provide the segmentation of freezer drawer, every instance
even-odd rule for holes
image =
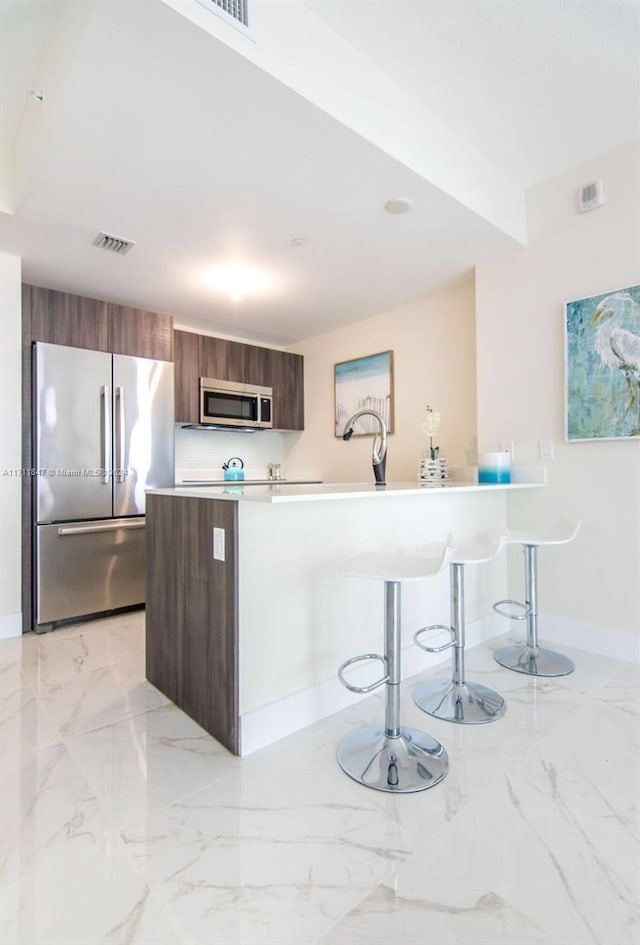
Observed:
[[[145,542],[144,517],[128,519],[88,521],[36,526],[36,572],[37,576],[35,610],[37,625],[143,603],[145,599]]]

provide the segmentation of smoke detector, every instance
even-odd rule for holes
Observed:
[[[92,242],[94,246],[122,255],[126,254],[135,245],[134,241],[127,240],[101,231],[97,235]]]
[[[411,201],[406,198],[393,198],[386,201],[384,207],[387,212],[391,214],[403,214],[409,211],[411,207]]]
[[[578,196],[578,208],[581,213],[592,211],[604,205],[605,201],[604,190],[604,180],[600,179],[588,184],[580,188]]]

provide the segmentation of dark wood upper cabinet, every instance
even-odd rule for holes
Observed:
[[[175,392],[175,423],[195,423],[199,422],[198,386],[200,374],[200,350],[201,336],[195,333],[176,330],[174,334]]]
[[[243,346],[228,340],[209,336],[200,336],[200,376],[213,379],[240,382],[244,380],[242,376],[242,361],[238,349]]]
[[[23,285],[23,312],[28,314],[30,322],[30,341],[38,341],[102,351],[109,351],[109,337],[107,303],[62,292],[30,285]]]
[[[270,350],[270,384],[273,389],[273,425],[275,429],[286,430],[304,430],[304,383],[303,356],[283,351]]]
[[[169,316],[30,285],[23,285],[23,311],[30,322],[29,341],[38,341],[146,358],[173,361],[173,318]]]
[[[174,331],[175,384],[176,396],[175,402],[176,423],[197,423],[199,419],[198,386],[200,377],[273,387],[273,429],[288,430],[304,430],[304,398],[303,357],[291,353],[183,331]]]
[[[241,372],[243,381],[260,386],[271,386],[271,360],[272,350],[254,345],[240,344],[241,351],[239,352],[242,364]]]
[[[169,316],[114,304],[108,302],[109,350],[114,353],[165,361],[174,361],[173,345],[173,318]]]

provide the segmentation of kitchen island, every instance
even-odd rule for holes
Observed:
[[[382,583],[340,576],[343,563],[356,553],[373,550],[418,552],[450,535],[462,542],[481,532],[496,533],[505,528],[508,491],[540,487],[541,482],[488,485],[466,482],[439,485],[403,482],[377,487],[373,483],[279,484],[260,486],[227,485],[153,490],[147,494],[147,583],[146,674],[148,679],[232,752],[244,755],[346,706],[356,698],[337,682],[336,669],[343,660],[360,652],[378,652],[382,645]],[[431,657],[411,644],[414,629],[429,623],[448,623],[448,575],[445,570],[434,580],[407,585],[403,590],[403,648],[404,676],[424,670],[443,657]],[[503,555],[481,569],[469,569],[466,591],[469,644],[474,644],[498,633],[491,616],[491,602],[505,596],[506,562]],[[372,670],[358,668],[352,677],[355,682]]]

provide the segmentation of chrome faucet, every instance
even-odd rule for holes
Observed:
[[[377,411],[368,408],[364,408],[354,413],[350,419],[346,422],[343,434],[343,440],[348,441],[352,436],[354,432],[353,425],[357,419],[364,415],[369,415],[373,417],[377,420],[380,427],[380,432],[375,434],[372,446],[372,463],[375,480],[376,485],[385,485],[385,476],[387,445],[387,429],[385,421],[382,415]]]

